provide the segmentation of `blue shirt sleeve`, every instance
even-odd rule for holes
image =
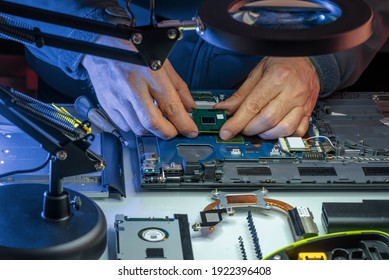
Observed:
[[[311,57],[311,61],[315,66],[320,79],[321,91],[320,95],[324,97],[330,94],[334,91],[351,85],[356,81],[388,38],[389,34],[389,1],[375,0],[363,0],[370,5],[374,13],[374,30],[373,34],[367,42],[357,47],[350,50],[328,55],[323,55]],[[114,17],[106,12],[106,8],[110,6],[115,6],[120,9],[118,2],[111,0],[100,1],[96,0],[69,0],[63,1],[41,0],[13,0],[10,2],[21,3],[33,6],[65,13],[90,19],[100,20],[106,22],[117,23],[121,22],[123,18]],[[69,76],[76,79],[83,79],[87,78],[87,73],[80,63],[84,54],[50,47],[36,48],[30,48],[30,51],[39,58],[61,69]],[[70,38],[80,39],[88,41],[93,41],[98,35],[69,28],[23,19],[23,21],[46,32],[56,34],[64,35]],[[163,14],[163,5],[170,2],[166,0],[159,7],[162,14],[167,17],[177,17],[178,19],[181,12],[181,5],[170,5],[168,10],[169,14]],[[197,4],[197,0],[188,1],[184,6],[189,6],[188,10],[192,13],[194,8],[188,2]],[[149,1],[142,1],[143,5],[147,6]],[[124,1],[118,0],[123,8]]]
[[[115,23],[123,22],[123,18],[113,16],[106,12],[106,8],[116,6],[119,8],[116,1],[80,0],[53,1],[51,0],[12,0],[11,2],[39,8],[49,10],[80,17],[104,22]],[[82,53],[51,47],[45,46],[41,48],[33,47],[28,46],[30,52],[40,59],[63,70],[66,74],[75,79],[86,79],[87,75],[86,70],[82,67],[81,62],[83,55]],[[13,18],[32,27],[37,27],[43,32],[75,39],[91,42],[95,40],[98,34],[47,23],[23,18]]]

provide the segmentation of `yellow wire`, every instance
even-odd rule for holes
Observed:
[[[71,115],[64,107],[59,107],[54,103],[52,103],[52,106],[58,110],[58,111],[63,112],[69,115],[70,116],[61,115],[63,118],[75,127],[79,127],[81,126],[89,135],[92,131],[92,128],[84,124],[79,120]]]

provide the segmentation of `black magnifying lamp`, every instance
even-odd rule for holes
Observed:
[[[107,241],[107,225],[105,217],[102,211],[95,202],[80,193],[63,187],[63,178],[103,170],[107,164],[103,159],[88,148],[95,137],[80,126],[75,124],[74,117],[51,106],[14,90],[0,85],[0,113],[33,138],[50,154],[49,177],[48,184],[39,184],[31,182],[14,184],[0,185],[0,259],[97,259],[105,252]]]
[[[307,56],[327,54],[346,50],[358,46],[367,40],[372,35],[372,24],[373,16],[371,8],[363,1],[336,0],[332,1],[316,0],[205,0],[200,7],[198,14],[204,27],[202,38],[208,42],[219,47],[253,55],[280,56]]]
[[[342,51],[358,46],[367,40],[372,35],[373,13],[370,7],[361,0],[335,0],[331,1],[319,0],[203,0],[198,10],[198,14],[191,20],[168,20],[141,26],[105,23],[12,3],[0,0],[0,13],[46,22],[131,41],[135,45],[137,52],[92,43],[42,32],[36,28],[26,27],[4,17],[0,19],[0,33],[3,37],[18,41],[24,44],[39,47],[50,46],[127,62],[147,66],[153,70],[159,70],[178,40],[183,36],[182,31],[195,29],[204,40],[215,46],[248,54],[272,56],[306,56],[326,54]]]
[[[159,22],[144,26],[114,25],[16,4],[0,0],[0,37],[17,41],[23,44],[38,47],[50,46],[146,66],[153,70],[159,70],[175,44],[182,36],[182,31],[196,29],[199,35],[208,42],[219,47],[250,54],[273,56],[305,56],[325,54],[346,50],[358,46],[367,40],[372,33],[372,22],[373,14],[371,8],[361,0],[335,0],[331,1],[311,0],[265,0],[261,1],[237,0],[203,0],[199,8],[198,15],[191,20],[183,21],[176,20]],[[78,203],[68,198],[80,195],[62,189],[61,177],[101,168],[103,160],[89,151],[88,137],[69,137],[48,126],[45,118],[31,122],[31,110],[40,113],[38,108],[45,106],[22,96],[7,88],[0,87],[0,113],[38,140],[53,156],[50,185],[0,186],[0,258],[30,259],[67,258],[99,258],[106,245],[106,222],[102,211],[88,198],[81,196],[84,203],[80,210],[74,211],[69,208],[79,207]],[[100,45],[42,32],[36,28],[32,28],[14,20],[12,16],[37,20],[131,41],[137,47],[137,52]],[[42,196],[45,196],[43,210],[41,205]],[[84,168],[79,169],[80,162]],[[65,157],[63,151],[70,156]]]

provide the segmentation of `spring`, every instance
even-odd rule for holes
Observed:
[[[28,32],[34,30],[29,26],[21,22],[4,15],[0,15],[0,37],[18,42],[28,46],[36,46],[36,39],[34,35],[28,34]]]
[[[75,119],[72,115],[58,110],[45,103],[39,101],[15,90],[11,90],[13,102],[17,107],[21,109],[47,124],[73,139],[78,139],[85,136],[86,132],[82,129],[78,127],[74,127],[73,122],[69,121]]]
[[[240,236],[238,237],[240,250],[241,251],[242,257],[243,260],[247,260],[247,256],[246,251],[244,245],[243,238]]]
[[[258,260],[261,260],[263,257],[259,243],[259,241],[256,229],[252,218],[252,214],[251,211],[248,211],[247,222],[248,220],[248,226],[251,233],[253,243],[255,252]]]

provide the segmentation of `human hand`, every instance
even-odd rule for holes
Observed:
[[[167,59],[159,71],[153,71],[147,67],[89,55],[85,55],[82,62],[88,73],[99,102],[105,111],[119,128],[125,131],[131,130],[138,135],[150,132],[164,139],[170,139],[179,134],[192,138],[198,135],[198,128],[188,114],[196,105],[187,86],[175,71]],[[130,42],[102,36],[98,39],[97,43],[135,51],[135,47]]]
[[[274,139],[291,135],[298,136],[303,136],[308,129],[310,116],[318,98],[320,87],[319,79],[314,67],[308,58],[304,57],[292,57],[288,58],[276,57],[266,57],[256,66],[242,86],[228,99],[215,105],[214,109],[225,109],[229,115],[233,115],[222,127],[220,131],[220,137],[223,139],[228,139],[239,133],[250,136],[257,135],[264,139]]]

